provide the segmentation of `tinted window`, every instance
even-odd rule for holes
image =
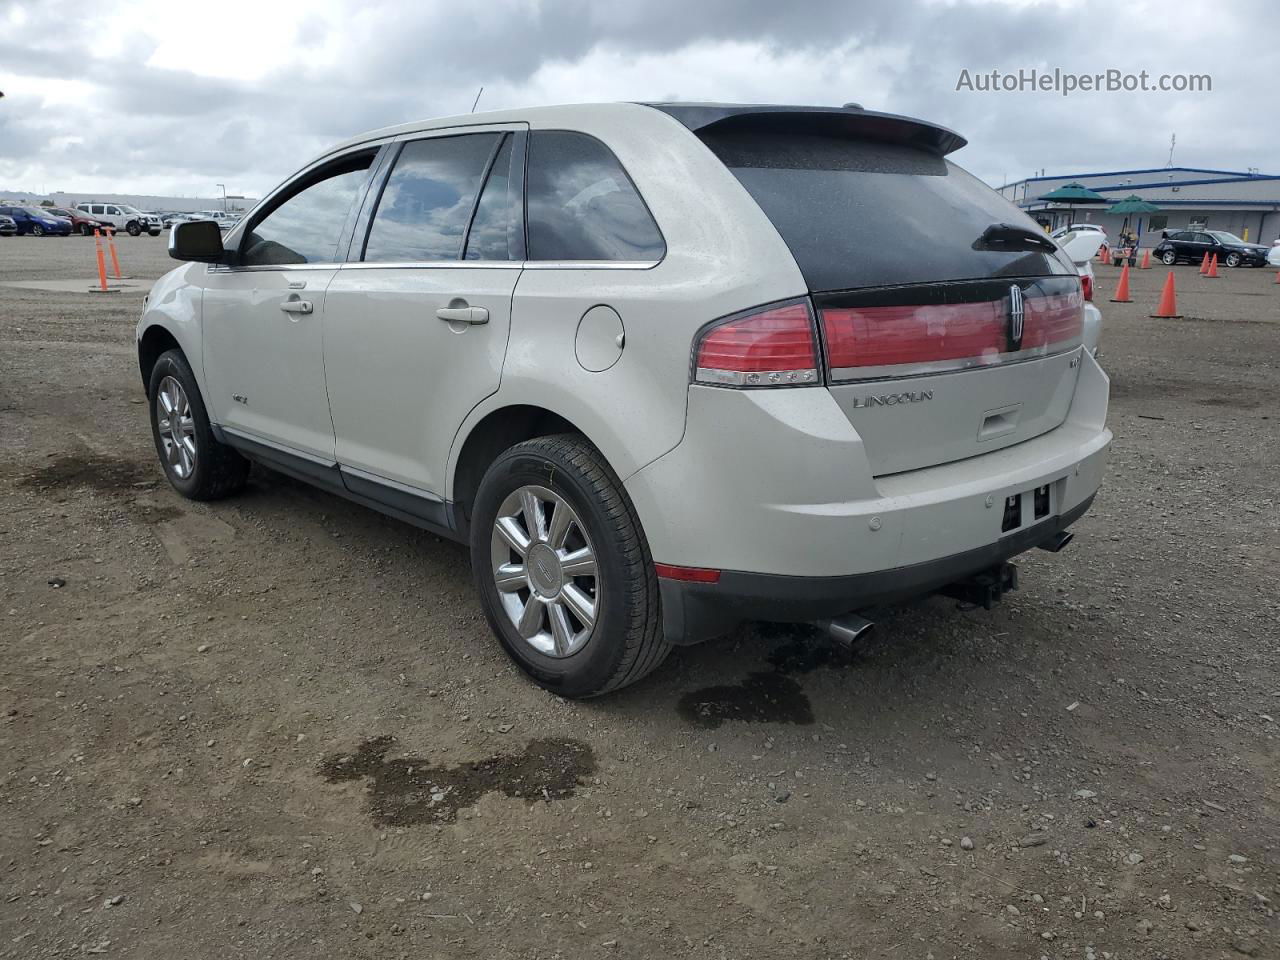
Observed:
[[[242,244],[240,262],[245,265],[269,265],[335,262],[344,225],[352,204],[365,180],[373,156],[367,155],[348,160],[322,174],[322,179],[312,183],[273,209],[246,234]]]
[[[500,134],[472,134],[409,142],[405,145],[385,185],[372,222],[364,257],[365,261],[430,261],[458,259],[484,171]]]
[[[468,236],[465,260],[512,260],[512,253],[520,226],[520,222],[511,185],[510,171],[514,137],[507,136],[494,162],[480,197]]]
[[[100,215],[104,214],[104,208],[100,205],[93,205],[91,209],[93,214]]]
[[[1028,245],[982,242],[984,231],[993,224],[1010,223],[1042,234],[1040,227],[1023,212],[967,172],[935,154],[901,145],[788,129],[775,124],[764,128],[710,129],[700,136],[750,193],[786,242],[811,290],[828,291],[880,285],[1075,273],[1064,256]]]
[[[1200,233],[1195,233],[1194,238],[1197,243],[1208,244],[1213,243],[1212,239],[1208,234]]]
[[[529,143],[527,200],[529,257],[533,260],[599,260],[650,261],[660,259],[666,251],[662,236],[631,181],[612,152],[599,141],[584,134],[569,132],[541,132],[530,135]]]

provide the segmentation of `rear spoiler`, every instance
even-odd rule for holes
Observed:
[[[761,105],[741,105],[709,103],[656,102],[642,104],[666,113],[695,133],[715,130],[755,130],[849,136],[905,145],[943,157],[966,145],[968,140],[948,128],[909,117],[865,110],[854,104],[842,108],[809,106]]]

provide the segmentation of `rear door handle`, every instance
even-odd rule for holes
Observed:
[[[436,310],[436,316],[441,320],[451,322],[459,322],[471,324],[484,324],[488,322],[489,318],[488,310],[483,307],[464,306],[441,308]]]
[[[294,314],[309,314],[313,313],[313,304],[311,300],[291,299],[282,302],[279,307],[283,312]]]

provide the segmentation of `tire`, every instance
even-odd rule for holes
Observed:
[[[176,491],[186,498],[201,501],[217,500],[238,493],[246,485],[250,463],[231,447],[217,441],[213,435],[207,413],[194,376],[183,354],[177,350],[170,350],[161,355],[153,368],[148,389],[150,416],[155,447],[166,476]],[[187,414],[177,419],[187,427],[182,432],[194,449],[189,470],[185,470],[187,459],[179,454],[170,455],[169,450],[175,449],[173,434],[168,428],[162,432],[162,422],[168,420],[165,403],[175,395],[169,381],[175,381],[185,398]]]
[[[471,520],[471,559],[477,588],[487,620],[507,654],[541,687],[567,698],[595,697],[634,683],[658,667],[671,650],[662,633],[658,584],[648,545],[632,505],[615,473],[596,449],[579,435],[562,434],[525,441],[508,449],[491,464],[480,483]],[[544,499],[538,510],[549,536],[520,554],[495,526],[501,516],[522,535],[532,529],[519,505],[523,493]],[[594,555],[593,573],[578,578],[563,571],[555,561],[556,573],[537,586],[540,559],[525,560],[538,547],[543,559],[587,550]],[[517,625],[517,609],[536,602],[535,588],[546,598],[535,617],[540,633],[526,640]],[[592,600],[593,624],[588,628],[567,599],[571,594]],[[496,577],[501,564],[522,571],[507,581],[525,586],[500,591]],[[566,503],[573,518],[564,522],[565,534],[555,543],[558,513]],[[570,639],[561,645],[567,631],[557,632],[553,615],[559,606]]]
[[[1238,253],[1231,253],[1226,257],[1225,264],[1229,267],[1234,268],[1240,266],[1242,258]]]
[[[86,224],[82,224],[80,227],[80,231],[83,236],[88,237],[93,236],[93,229],[90,225]]]
[[[32,236],[40,237],[44,236],[44,231],[43,227],[37,224],[32,226],[31,231]]]
[[[140,226],[135,222],[131,222],[127,224],[126,229],[129,235],[133,237],[139,236],[141,232]]]
[[[1161,261],[1166,265],[1171,266],[1175,264],[1177,259],[1176,251],[1169,250],[1161,255]]]

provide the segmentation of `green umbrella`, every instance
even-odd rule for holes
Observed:
[[[1136,195],[1131,195],[1124,199],[1114,204],[1104,212],[1111,214],[1125,214],[1125,220],[1120,231],[1123,233],[1128,226],[1130,215],[1158,213],[1161,208],[1142,199]],[[1141,222],[1139,222],[1138,229],[1139,235],[1141,235]]]
[[[1038,198],[1044,201],[1050,201],[1065,204],[1068,210],[1068,226],[1072,221],[1072,207],[1077,204],[1098,204],[1107,202],[1108,199],[1076,182],[1072,182]]]
[[[1161,208],[1142,199],[1136,195],[1131,195],[1125,199],[1114,204],[1104,212],[1111,214],[1147,214],[1160,212]]]

